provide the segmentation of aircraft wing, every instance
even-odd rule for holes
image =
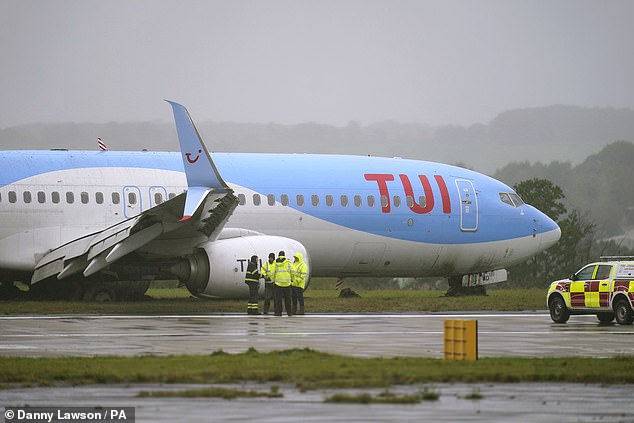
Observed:
[[[102,230],[71,241],[52,250],[42,257],[36,266],[31,282],[35,283],[52,276],[62,279],[81,273],[87,277],[100,271],[133,252],[167,255],[174,257],[191,253],[195,246],[201,242],[217,239],[226,222],[238,204],[238,199],[220,176],[186,109],[178,103],[170,102],[173,109],[188,186],[187,192],[143,212],[136,216],[115,224]]]

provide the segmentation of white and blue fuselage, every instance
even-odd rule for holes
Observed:
[[[374,157],[301,154],[260,154],[214,153],[213,159],[218,171],[239,199],[239,204],[224,226],[225,232],[234,228],[293,239],[304,245],[310,257],[312,276],[338,276],[362,275],[403,277],[430,276],[456,276],[503,268],[528,258],[554,244],[560,238],[560,230],[556,223],[534,207],[522,203],[510,187],[492,178],[463,168],[423,161]],[[37,263],[52,249],[141,213],[187,190],[187,185],[181,153],[144,152],[28,151],[5,151],[0,153],[0,268],[6,279],[32,273]],[[197,161],[196,151],[187,154],[188,160]],[[169,257],[171,251],[154,251],[158,255]]]

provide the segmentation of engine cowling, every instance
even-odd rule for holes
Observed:
[[[187,257],[172,268],[172,272],[185,284],[190,292],[197,297],[218,298],[248,298],[248,286],[244,283],[248,260],[254,255],[259,256],[259,266],[268,259],[269,253],[274,252],[277,258],[278,251],[285,251],[287,259],[293,260],[293,255],[297,253],[302,254],[310,272],[310,259],[305,247],[297,241],[289,238],[263,235],[231,238],[202,244],[194,254]],[[264,291],[264,286],[260,283],[260,296]]]

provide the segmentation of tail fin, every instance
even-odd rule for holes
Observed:
[[[231,191],[220,175],[189,114],[186,108],[180,104],[172,101],[166,100],[172,107],[186,176],[188,187],[183,219],[186,220],[191,217],[210,191]]]

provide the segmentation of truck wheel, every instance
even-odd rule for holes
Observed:
[[[616,315],[612,312],[599,312],[601,313],[597,313],[597,317],[600,322],[603,323],[609,323],[613,321]]]
[[[614,306],[614,311],[617,322],[622,325],[630,325],[634,322],[634,317],[632,309],[629,303],[626,299],[622,298],[618,300]]]
[[[556,323],[565,323],[569,320],[570,314],[569,310],[568,310],[562,297],[558,296],[554,296],[549,302],[549,307],[551,319]]]

